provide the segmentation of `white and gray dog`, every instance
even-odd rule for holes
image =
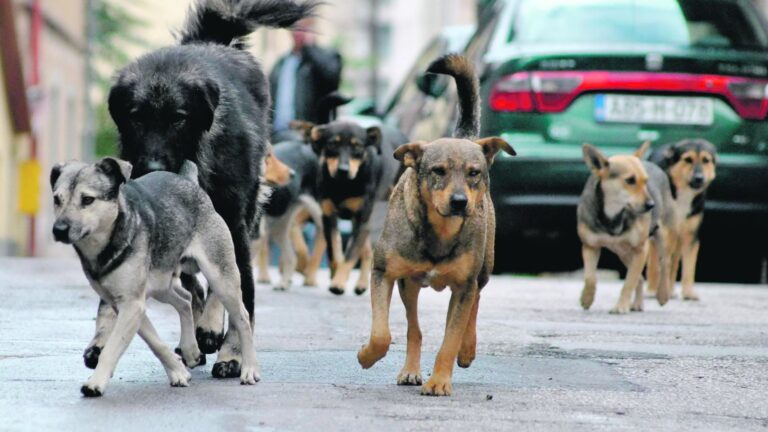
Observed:
[[[50,178],[54,199],[55,221],[52,232],[57,241],[73,245],[80,258],[86,276],[94,290],[117,314],[104,346],[93,374],[80,390],[86,396],[102,396],[119,358],[137,332],[163,364],[172,386],[187,386],[191,375],[170,349],[163,343],[146,315],[146,298],[151,297],[173,306],[181,317],[181,353],[185,363],[192,368],[199,364],[201,356],[195,337],[190,294],[181,285],[179,278],[181,266],[202,271],[213,291],[221,301],[230,317],[230,331],[235,330],[239,337],[238,351],[242,352],[241,384],[255,384],[260,378],[248,315],[241,298],[239,277],[232,238],[224,220],[216,213],[209,197],[197,184],[197,166],[187,161],[180,173],[154,172],[129,182],[132,166],[128,162],[108,157],[93,165],[74,161],[54,166]],[[234,354],[219,352],[220,357]]]

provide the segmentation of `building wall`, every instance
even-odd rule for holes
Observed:
[[[52,165],[66,160],[88,158],[83,153],[83,135],[86,116],[85,92],[86,88],[86,7],[85,0],[40,0],[41,10],[44,18],[40,37],[40,85],[34,91],[30,106],[33,126],[37,139],[37,158],[42,167],[40,179],[41,189],[41,210],[36,217],[36,234],[35,239],[37,254],[41,256],[67,254],[71,253],[70,248],[55,246],[49,231],[53,221],[53,213],[48,176]],[[25,74],[29,83],[32,66],[32,56],[30,46],[31,1],[23,0],[14,0],[18,36]]]

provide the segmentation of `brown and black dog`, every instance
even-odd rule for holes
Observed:
[[[329,290],[334,294],[343,295],[349,274],[360,260],[360,275],[354,292],[359,295],[368,289],[372,255],[370,222],[376,202],[386,202],[399,169],[399,162],[382,154],[389,155],[398,146],[408,141],[400,132],[390,128],[373,126],[366,129],[351,121],[334,121],[327,124],[311,127],[310,140],[313,149],[319,157],[320,170],[317,185],[317,198],[323,211],[323,224],[332,276]],[[342,248],[341,237],[337,225],[338,218],[352,220],[352,232],[345,252]]]
[[[494,259],[495,214],[489,191],[489,167],[500,149],[514,156],[514,151],[508,143],[497,137],[477,139],[479,119],[479,101],[478,82],[471,63],[463,56],[449,55],[438,60],[429,67],[428,72],[454,76],[458,88],[460,112],[455,138],[442,138],[430,143],[420,142],[403,145],[393,155],[407,167],[396,185],[390,199],[383,233],[374,251],[371,295],[373,318],[370,340],[358,353],[358,359],[363,368],[369,368],[386,355],[390,344],[389,314],[393,284],[397,282],[408,320],[406,362],[396,381],[401,385],[422,385],[420,366],[421,336],[417,313],[418,295],[422,287],[430,286],[439,291],[450,285],[452,291],[443,343],[437,356],[432,376],[422,387],[423,395],[451,395],[453,363],[457,362],[460,367],[469,367],[475,357],[476,343],[476,321],[481,290],[488,282]]]
[[[643,310],[643,280],[642,273],[647,263],[649,284],[657,295],[658,302],[663,305],[668,301],[670,257],[669,240],[674,222],[674,214],[671,208],[672,200],[669,182],[661,169],[652,163],[640,160],[651,144],[647,141],[633,155],[617,155],[607,158],[593,146],[584,143],[583,150],[584,161],[592,172],[584,188],[577,209],[577,230],[582,243],[585,282],[581,297],[581,304],[584,309],[589,309],[593,303],[597,284],[596,273],[602,248],[607,248],[616,254],[628,269],[618,302],[610,312],[617,314]],[[634,291],[634,301],[630,300]]]
[[[698,300],[699,298],[693,288],[697,259],[700,245],[699,231],[703,218],[706,191],[716,176],[717,151],[713,144],[703,139],[688,139],[662,147],[653,152],[650,159],[665,171],[670,181],[676,225],[672,231],[671,242],[671,289],[674,285],[682,259],[682,296],[684,300]],[[650,290],[649,294],[656,294]]]

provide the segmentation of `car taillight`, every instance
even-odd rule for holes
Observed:
[[[507,112],[563,112],[580,94],[602,92],[659,93],[697,94],[712,95],[726,100],[734,110],[743,118],[751,120],[765,120],[768,115],[768,80],[762,80],[740,77],[717,75],[640,72],[588,71],[531,71],[517,73],[503,77],[494,86],[491,92],[489,102],[492,110]]]
[[[526,72],[522,72],[504,77],[495,84],[490,95],[489,102],[492,109],[496,111],[515,112],[529,112],[534,110],[533,97],[531,90],[530,74]]]
[[[745,118],[757,120],[765,119],[768,109],[768,94],[767,87],[768,83],[764,81],[740,80],[733,78],[726,86],[732,97],[731,103],[741,116]]]

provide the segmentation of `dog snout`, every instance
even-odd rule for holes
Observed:
[[[69,241],[69,234],[70,226],[67,222],[63,221],[56,221],[53,227],[53,234],[55,241],[66,243],[70,242]]]
[[[167,167],[165,163],[159,160],[155,159],[151,160],[146,164],[148,171],[162,171],[167,170]]]
[[[696,173],[695,173],[690,183],[690,186],[694,188],[699,188],[703,186],[705,179],[704,173],[698,172]]]
[[[644,206],[645,211],[651,211],[655,206],[655,202],[652,200],[650,199],[645,201]]]
[[[289,172],[290,178],[292,179],[296,177],[296,171],[294,169],[290,169]]]
[[[466,208],[468,203],[468,199],[466,195],[462,194],[452,194],[450,200],[450,204],[451,210],[453,214],[459,214],[463,212]]]

